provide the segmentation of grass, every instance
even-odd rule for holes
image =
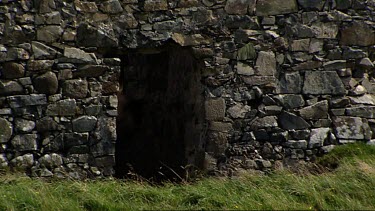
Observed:
[[[234,179],[212,178],[207,178],[191,184],[166,184],[162,186],[153,186],[147,183],[132,181],[123,181],[112,179],[97,181],[87,181],[83,182],[68,180],[46,181],[10,175],[0,177],[0,210],[116,210],[165,209],[184,209],[205,210],[209,209],[232,210],[264,209],[271,210],[290,209],[297,210],[319,210],[323,209],[336,210],[340,209],[351,210],[375,210],[375,147],[357,144],[336,147],[332,153],[317,161],[323,164],[335,164],[339,168],[320,174],[296,174],[286,171],[278,171],[266,176],[258,175],[249,175]]]

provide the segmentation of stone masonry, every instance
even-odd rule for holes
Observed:
[[[257,169],[262,170],[278,166],[286,160],[313,160],[316,156],[331,150],[335,145],[360,141],[372,143],[375,139],[375,82],[374,78],[375,44],[375,0],[0,0],[0,168],[16,168],[32,176],[49,177],[68,177],[78,178],[113,175],[116,134],[117,96],[122,61],[114,52],[160,47],[170,41],[191,49],[196,57],[206,65],[201,70],[206,123],[205,150],[205,170],[223,174],[239,170]]]

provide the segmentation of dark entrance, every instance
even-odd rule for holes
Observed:
[[[123,58],[123,66],[120,81],[121,89],[118,95],[119,99],[117,126],[118,139],[116,145],[116,173],[118,177],[125,177],[130,173],[134,173],[145,178],[158,180],[184,178],[187,166],[195,166],[199,168],[203,162],[204,150],[202,134],[204,121],[203,106],[203,92],[201,84],[200,64],[192,55],[191,50],[175,46],[169,46],[162,49],[149,51],[145,50],[126,54]]]

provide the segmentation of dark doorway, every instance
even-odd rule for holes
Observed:
[[[150,51],[143,50],[126,54],[123,58],[123,66],[120,81],[121,89],[118,95],[119,100],[117,126],[118,139],[116,143],[116,176],[125,177],[130,173],[134,173],[144,178],[157,180],[164,179],[182,179],[185,175],[187,166],[195,166],[199,168],[203,161],[204,149],[202,138],[204,120],[203,107],[203,92],[201,84],[200,64],[192,55],[190,49],[174,46],[169,46],[162,49]]]

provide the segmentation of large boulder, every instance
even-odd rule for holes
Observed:
[[[346,94],[346,90],[340,78],[336,72],[337,71],[306,71],[305,73],[305,77],[303,89],[303,93],[305,94],[309,94],[318,95],[323,94],[342,95]]]

